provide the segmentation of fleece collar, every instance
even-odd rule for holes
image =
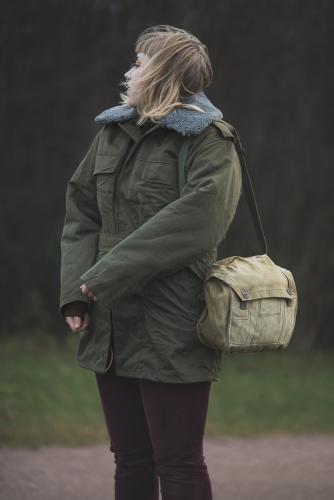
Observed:
[[[184,108],[178,108],[170,112],[158,121],[161,126],[176,130],[179,133],[183,135],[196,135],[203,131],[209,124],[216,120],[222,119],[223,115],[222,111],[215,107],[202,90],[189,97],[182,99],[182,103],[193,104],[203,109],[204,113]],[[94,118],[96,123],[105,124],[113,122],[123,122],[137,118],[138,114],[136,108],[123,104],[107,109]]]

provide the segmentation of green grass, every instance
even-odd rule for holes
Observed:
[[[333,353],[318,352],[308,353],[291,352],[287,350],[232,355],[224,357],[222,371],[219,382],[213,383],[206,432],[207,437],[218,434],[233,435],[253,435],[297,433],[334,433],[334,372]]]
[[[78,339],[70,333],[65,348],[61,348],[52,338],[41,335],[25,338],[1,339],[0,344],[0,358],[2,370],[0,385],[0,446],[14,446],[35,447],[43,445],[60,445],[71,446],[95,443],[106,443],[108,439],[102,409],[97,390],[94,373],[76,366],[76,349]],[[208,417],[206,427],[206,437],[212,437],[220,435],[247,436],[290,433],[334,433],[334,366],[332,353],[319,352],[306,354],[286,351],[224,356],[222,371],[219,382],[212,383]]]
[[[0,340],[0,358],[2,369],[2,375],[0,383],[0,446],[26,446],[31,447],[53,444],[71,446],[107,441],[107,435],[103,419],[103,414],[97,391],[94,373],[77,367],[75,358],[77,339],[74,334],[68,338],[66,349],[62,349],[57,343],[50,338],[41,336],[31,339]]]

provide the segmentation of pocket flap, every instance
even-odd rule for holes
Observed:
[[[275,298],[297,299],[297,293],[296,287],[291,271],[276,265],[266,254],[257,256],[245,257],[236,256],[217,261],[210,267],[207,274],[206,281],[213,277],[223,281],[231,287],[242,301],[252,300],[262,298]]]
[[[105,155],[97,154],[96,157],[95,161],[94,174],[105,173],[113,173],[117,167],[118,163],[119,163],[120,155]]]

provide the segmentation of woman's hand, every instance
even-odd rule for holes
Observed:
[[[89,326],[90,322],[90,316],[88,312],[86,312],[83,320],[78,316],[68,316],[65,318],[66,322],[69,326],[72,332],[80,332],[84,330]]]
[[[97,299],[93,293],[88,287],[86,284],[84,284],[80,286],[81,292],[91,298],[95,301],[97,301]]]

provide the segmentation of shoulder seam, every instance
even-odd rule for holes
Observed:
[[[217,120],[211,123],[219,130],[222,136],[226,139],[234,139],[234,136],[231,130],[231,128],[233,129],[234,127],[228,123],[221,119],[222,120]]]

